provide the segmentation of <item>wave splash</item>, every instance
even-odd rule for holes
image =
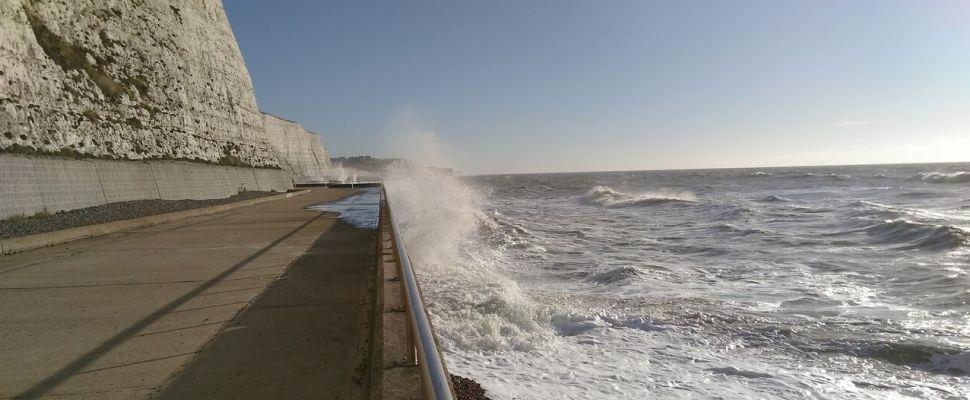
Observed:
[[[422,286],[435,327],[444,350],[451,353],[471,352],[530,351],[542,346],[553,333],[539,322],[541,313],[516,282],[501,272],[508,264],[503,255],[503,246],[493,246],[497,234],[517,236],[528,232],[517,225],[501,226],[500,221],[484,214],[480,192],[457,177],[435,171],[414,169],[403,165],[396,165],[385,172],[384,181],[389,201],[406,244],[409,255]]]
[[[665,191],[634,194],[619,191],[607,186],[595,186],[583,197],[583,201],[589,204],[601,206],[607,208],[617,208],[635,206],[641,206],[658,204],[692,202],[696,201],[696,197],[693,193],[687,192],[681,192]]]

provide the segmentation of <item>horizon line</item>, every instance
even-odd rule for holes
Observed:
[[[752,166],[722,167],[679,168],[634,169],[596,170],[574,171],[554,171],[534,172],[482,173],[468,174],[460,175],[469,177],[480,176],[509,175],[559,174],[594,173],[625,172],[652,172],[675,171],[690,171],[744,169],[769,169],[792,168],[846,167],[877,166],[906,165],[935,164],[970,164],[970,160],[963,161],[943,161],[921,162],[879,163],[837,164],[797,165]]]

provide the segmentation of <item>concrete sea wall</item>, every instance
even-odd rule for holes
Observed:
[[[0,154],[0,219],[16,216],[29,216],[42,212],[54,212],[100,205],[113,202],[148,199],[208,199],[229,197],[245,190],[284,192],[293,188],[290,173],[284,170],[230,167],[179,161],[149,161],[73,160]]]

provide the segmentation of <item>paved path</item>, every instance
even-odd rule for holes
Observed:
[[[338,222],[327,232],[249,307],[242,312],[157,398],[166,399],[363,399],[367,351],[362,320],[374,303],[365,300],[369,272],[372,276],[377,264],[377,230],[357,229],[343,222]]]
[[[259,335],[280,339],[285,335],[267,328],[278,323],[321,345],[346,349],[345,341],[315,338],[313,334],[324,332],[320,326],[297,322],[317,317],[336,328],[360,323],[348,315],[360,306],[346,302],[338,313],[339,304],[323,305],[323,300],[300,297],[330,287],[328,279],[336,277],[335,283],[345,284],[360,264],[350,248],[366,248],[372,258],[376,242],[366,242],[367,235],[336,220],[332,214],[307,210],[303,207],[350,195],[353,190],[325,189],[301,196],[217,214],[100,237],[0,258],[0,397],[28,397],[126,399],[151,397],[171,380],[174,388],[187,388],[185,379],[205,380],[189,362],[220,364],[226,351],[256,350],[266,345]],[[283,362],[269,363],[267,355],[253,355],[227,361],[268,363],[253,368],[290,364],[294,367],[311,366],[318,372],[337,368],[337,381],[343,382],[336,365],[348,353],[335,350],[323,367],[293,351],[279,354]],[[301,261],[282,280],[277,280],[287,267],[310,248],[315,261],[334,268],[332,276]],[[335,300],[358,289],[350,286],[333,292]],[[256,308],[239,313],[255,299]],[[275,308],[287,313],[265,313]],[[305,345],[291,342],[293,350]]]

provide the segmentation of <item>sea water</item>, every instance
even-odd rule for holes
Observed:
[[[970,387],[970,164],[909,165],[507,175],[462,178],[408,174],[386,177],[389,196],[424,291],[450,372],[478,380],[495,399],[763,398],[768,399],[967,399]]]
[[[358,189],[356,193],[350,196],[331,202],[315,205],[308,207],[309,210],[332,212],[337,213],[339,218],[344,221],[355,227],[365,229],[377,229],[379,220],[380,189],[377,187],[369,187]]]

